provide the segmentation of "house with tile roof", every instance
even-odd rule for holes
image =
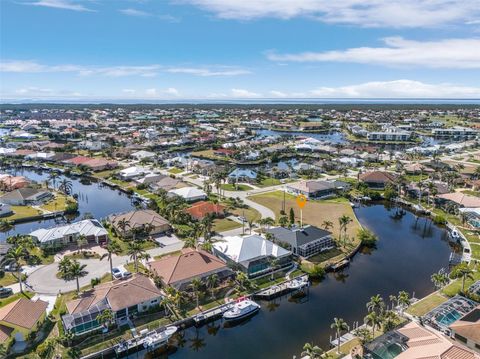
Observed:
[[[170,231],[171,227],[168,221],[153,210],[136,210],[128,212],[109,216],[108,220],[115,229],[117,233],[122,234],[122,236],[127,236],[132,235],[132,230],[149,229],[149,235],[158,235]],[[121,223],[124,221],[128,223],[128,228],[125,229],[121,228]]]
[[[443,204],[450,202],[461,208],[480,208],[480,198],[475,196],[468,195],[460,192],[453,192],[451,193],[447,193],[436,196],[437,201]]]
[[[34,301],[25,298],[21,298],[0,308],[0,344],[4,343],[14,335],[16,341],[24,341],[29,333],[38,329],[43,322],[46,316],[46,310],[48,306],[48,303],[39,299]]]
[[[177,256],[172,255],[160,258],[159,260],[153,261],[148,263],[151,272],[158,276],[164,285],[168,285],[180,290],[185,290],[194,278],[204,280],[215,273],[221,280],[231,277],[234,273],[223,261],[211,254],[203,250],[183,249],[181,254]]]
[[[11,205],[21,206],[30,205],[35,205],[44,203],[53,198],[53,194],[49,191],[43,190],[27,187],[11,191],[0,196],[0,202]]]
[[[459,342],[476,351],[480,353],[480,304],[470,312],[465,315],[458,320],[451,324],[449,327],[452,333],[453,338]]]
[[[226,207],[222,205],[209,202],[205,201],[201,201],[194,204],[190,207],[184,210],[189,214],[192,218],[197,220],[201,220],[207,216],[211,215],[215,217],[222,217],[225,215]]]
[[[80,335],[101,329],[101,324],[97,321],[97,317],[106,310],[111,310],[117,323],[155,308],[159,308],[162,297],[161,291],[155,285],[152,279],[142,274],[137,274],[127,280],[118,280],[98,285],[95,288],[80,295],[80,297],[71,301],[66,303],[68,314],[61,317],[66,331],[71,331],[76,335]]]
[[[57,247],[76,243],[80,236],[84,236],[88,242],[100,244],[108,242],[108,233],[107,231],[98,220],[92,219],[88,219],[62,226],[54,227],[46,229],[42,228],[31,232],[30,235],[40,246],[49,247]]]
[[[359,180],[364,183],[368,185],[368,187],[376,189],[383,189],[389,183],[393,183],[396,179],[396,175],[392,173],[383,171],[372,171],[359,174]]]
[[[214,254],[228,263],[242,270],[250,277],[257,277],[272,271],[272,261],[277,261],[276,267],[286,268],[292,265],[292,252],[287,250],[272,242],[258,235],[250,235],[248,236],[230,236],[224,237],[222,241],[218,242],[213,245],[214,250]]]

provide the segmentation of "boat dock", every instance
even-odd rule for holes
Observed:
[[[332,265],[331,268],[334,272],[335,271],[339,270],[349,265],[350,264],[350,260],[348,259],[343,259],[343,260]]]
[[[197,314],[193,317],[193,321],[194,321],[196,325],[204,323],[222,316],[224,312],[225,312],[231,308],[231,303],[228,303],[223,305]]]
[[[289,280],[279,284],[258,292],[254,294],[254,298],[266,299],[270,299],[292,291],[297,291],[309,286],[308,275],[303,275],[290,280]]]

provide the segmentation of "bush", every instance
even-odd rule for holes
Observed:
[[[441,215],[437,215],[433,218],[433,222],[438,225],[442,225],[447,223],[447,221],[445,217]]]
[[[68,200],[65,210],[65,214],[74,214],[78,212],[78,209],[79,207],[77,202],[69,201]]]
[[[378,239],[372,232],[367,229],[359,229],[358,234],[358,238],[363,246],[370,247],[375,247],[376,243]]]
[[[320,265],[316,264],[307,270],[307,272],[312,279],[323,279],[326,273],[325,269]]]

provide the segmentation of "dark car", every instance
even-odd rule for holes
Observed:
[[[13,290],[10,288],[0,287],[0,298],[4,298],[8,297],[13,294]]]

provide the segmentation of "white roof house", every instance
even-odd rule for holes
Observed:
[[[62,244],[75,243],[79,236],[84,235],[88,241],[93,241],[98,242],[107,240],[108,234],[107,230],[100,224],[100,222],[94,219],[89,219],[62,226],[45,229],[44,228],[36,230],[30,233],[31,236],[41,244],[47,245],[48,244]]]
[[[168,193],[182,197],[187,201],[191,202],[204,199],[208,196],[206,194],[204,191],[194,187],[184,187],[178,189],[170,190]]]
[[[155,157],[156,154],[155,153],[143,150],[141,150],[131,154],[131,156],[138,160],[148,159],[151,158]]]
[[[119,173],[120,176],[125,179],[129,179],[137,177],[142,176],[145,174],[150,172],[149,170],[143,167],[142,167],[132,166],[134,167],[129,167],[122,170]]]

